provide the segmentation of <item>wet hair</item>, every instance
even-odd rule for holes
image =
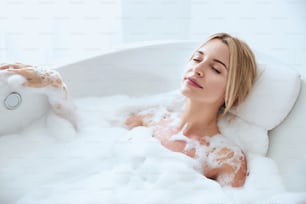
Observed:
[[[200,47],[204,46],[208,42],[212,40],[217,39],[221,40],[227,46],[229,50],[230,58],[228,71],[228,75],[225,94],[225,104],[221,107],[223,115],[229,112],[230,108],[237,106],[243,102],[249,93],[255,81],[257,73],[257,66],[254,54],[250,48],[246,43],[241,40],[226,33],[217,33],[207,38],[209,39],[200,46]]]

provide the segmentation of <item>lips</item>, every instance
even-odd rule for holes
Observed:
[[[190,84],[192,86],[203,89],[203,86],[202,86],[196,81],[197,80],[191,77],[185,77],[185,79],[189,85]]]

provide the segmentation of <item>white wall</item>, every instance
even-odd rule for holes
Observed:
[[[20,61],[32,64],[51,66],[78,60],[95,55],[122,43],[121,38],[121,4],[120,0],[103,1],[103,0],[41,0],[0,0],[0,62],[15,61]]]
[[[54,65],[74,61],[96,55],[105,51],[117,48],[124,44],[147,41],[174,40],[195,40],[201,42],[210,34],[222,31],[229,32],[240,37],[245,40],[254,48],[272,55],[282,60],[303,73],[303,59],[306,54],[306,1],[301,0],[175,0],[68,0],[0,0],[0,61],[20,61],[37,64]]]
[[[134,0],[122,0],[122,13],[123,42],[133,42],[157,40],[183,40],[190,39],[190,29],[192,6],[192,2],[189,0],[169,1],[167,0],[144,0],[140,1]]]

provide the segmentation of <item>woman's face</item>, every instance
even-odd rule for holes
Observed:
[[[187,69],[184,75],[184,80],[182,90],[183,95],[187,97],[191,100],[194,100],[200,102],[219,105],[219,108],[224,102],[225,98],[225,94],[229,64],[229,50],[226,44],[225,44],[218,39],[214,39],[209,41],[195,52],[187,65]]]

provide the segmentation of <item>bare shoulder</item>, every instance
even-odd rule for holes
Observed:
[[[209,155],[211,163],[209,169],[213,170],[214,179],[218,181],[222,186],[229,185],[235,187],[239,187],[243,185],[245,181],[247,174],[247,162],[245,154],[239,146],[233,143],[223,136],[219,138],[215,138],[210,141],[210,148]]]

